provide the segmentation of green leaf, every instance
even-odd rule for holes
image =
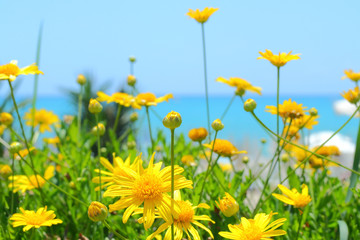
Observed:
[[[339,230],[340,230],[339,233],[340,240],[348,240],[348,238],[349,232],[348,227],[345,221],[341,220],[338,220]]]

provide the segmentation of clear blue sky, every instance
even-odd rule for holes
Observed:
[[[344,81],[340,80],[344,69],[351,68],[360,72],[360,47],[359,17],[360,1],[237,1],[203,1],[197,0],[175,1],[89,1],[81,0],[41,1],[14,0],[0,2],[2,19],[1,24],[0,64],[4,64],[13,59],[19,60],[20,67],[34,62],[39,24],[43,22],[44,28],[40,67],[46,75],[40,77],[39,94],[43,96],[62,94],[59,89],[77,87],[75,80],[78,73],[92,72],[100,83],[110,79],[113,83],[109,90],[109,94],[124,82],[129,71],[128,56],[133,55],[138,59],[135,68],[135,74],[138,78],[140,90],[158,93],[191,94],[203,94],[203,68],[200,24],[185,15],[189,8],[219,7],[219,11],[215,13],[206,24],[206,33],[208,62],[209,90],[211,94],[232,94],[233,90],[223,84],[215,82],[216,77],[221,76],[227,77],[234,76],[242,77],[263,88],[264,94],[273,94],[276,90],[276,69],[265,60],[257,60],[258,51],[268,50],[301,53],[301,60],[288,63],[281,71],[281,92],[288,94],[334,94],[354,86],[348,80]],[[30,95],[33,87],[33,77],[25,77],[19,93]],[[4,81],[0,89],[2,95],[9,89]]]

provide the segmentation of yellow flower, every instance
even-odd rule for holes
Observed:
[[[25,226],[23,229],[24,232],[29,230],[34,227],[34,228],[38,228],[42,226],[50,226],[58,224],[61,224],[63,221],[59,219],[55,219],[56,216],[52,210],[48,211],[47,210],[47,206],[43,207],[45,208],[39,208],[36,212],[31,210],[24,210],[21,206],[19,210],[23,213],[14,213],[10,219],[12,222],[12,227]]]
[[[130,107],[130,106],[136,109],[141,109],[141,107],[137,104],[136,100],[133,96],[126,93],[120,92],[118,92],[114,93],[110,96],[100,91],[97,92],[98,97],[97,100],[101,102],[107,101],[105,102],[110,103],[112,103],[113,102],[126,107]]]
[[[283,118],[291,118],[293,119],[302,117],[305,114],[304,109],[306,109],[306,107],[303,107],[302,104],[298,104],[290,99],[284,101],[283,104],[279,104],[279,115]],[[277,114],[277,107],[275,106],[266,106],[268,112],[275,115]]]
[[[6,112],[2,112],[1,114],[0,112],[0,123],[5,124],[3,125],[9,126],[11,125],[14,119],[13,119],[12,115]]]
[[[299,129],[298,127],[291,125],[292,126],[287,125],[284,127],[283,134],[284,139],[287,132],[287,137],[285,137],[289,140],[295,138],[297,141],[300,138]],[[285,144],[287,144],[286,142]]]
[[[341,94],[345,99],[351,103],[356,104],[360,99],[360,91],[358,86],[357,86],[353,89],[349,89],[346,93],[345,91]]]
[[[208,18],[215,12],[220,8],[205,7],[201,12],[199,9],[194,10],[190,9],[189,8],[189,12],[185,15],[187,15],[192,18],[196,20],[196,21],[200,23],[204,23],[207,22]]]
[[[213,151],[218,154],[225,157],[230,157],[239,154],[243,153],[247,153],[247,151],[239,151],[232,143],[227,140],[220,139],[216,139],[215,142],[214,149]],[[203,144],[203,146],[208,147],[206,148],[212,149],[213,145],[213,141],[209,144]]]
[[[270,212],[267,216],[265,213],[260,213],[255,215],[254,219],[247,219],[242,216],[240,224],[236,225],[228,225],[230,232],[219,232],[219,235],[227,239],[240,240],[262,240],[271,239],[270,237],[285,235],[287,233],[283,230],[279,230],[278,228],[283,225],[287,218],[281,218],[269,224],[273,215],[278,214]]]
[[[171,191],[171,166],[167,167],[161,170],[162,162],[154,164],[154,153],[151,158],[147,169],[143,169],[140,161],[136,171],[130,168],[124,167],[119,169],[121,174],[116,174],[113,178],[114,184],[108,187],[103,197],[121,197],[120,200],[109,206],[110,212],[126,208],[123,217],[123,223],[126,223],[133,212],[143,204],[144,204],[144,209],[143,213],[144,219],[144,227],[147,229],[152,226],[155,218],[155,209],[157,209],[162,218],[170,222],[172,218],[171,211],[171,198],[168,193]],[[192,188],[192,181],[188,180],[180,174],[185,170],[177,165],[175,167],[175,179],[174,183],[176,191],[183,188]],[[178,208],[175,203],[172,214],[176,215],[176,208]]]
[[[318,154],[326,157],[331,156],[333,155],[338,156],[340,155],[340,151],[338,147],[336,146],[330,145],[332,146],[323,146],[315,152]],[[318,147],[315,147],[312,150],[314,153],[315,151]]]
[[[43,140],[45,143],[54,145],[56,148],[56,145],[60,143],[60,138],[56,136],[57,137],[51,138],[43,138]]]
[[[136,97],[136,101],[138,105],[143,106],[156,106],[158,102],[159,103],[165,101],[169,102],[168,101],[168,100],[173,98],[173,96],[172,94],[168,94],[162,97],[157,98],[154,93],[139,93]]]
[[[194,157],[191,155],[185,155],[181,158],[181,162],[186,165],[189,166],[196,166],[196,163]]]
[[[291,147],[291,156],[297,158],[295,159],[299,162],[305,161],[304,160],[311,154],[306,151],[300,148],[293,146],[295,147]],[[309,149],[308,148],[307,146],[301,146],[304,147],[305,149]]]
[[[10,166],[6,164],[0,164],[0,176],[4,178],[7,178],[12,172],[12,170]]]
[[[307,185],[303,184],[302,187],[302,192],[300,193],[294,188],[291,190],[280,184],[279,183],[278,187],[284,195],[278,194],[273,193],[272,195],[279,200],[287,204],[292,205],[296,208],[302,208],[306,206],[311,202],[311,198],[308,194],[308,189]]]
[[[21,150],[17,153],[14,154],[14,158],[17,160],[21,160],[21,159],[26,157],[29,153],[28,149],[26,148],[22,150]],[[36,150],[35,147],[31,147],[29,148],[30,152],[34,152],[32,151]]]
[[[219,197],[219,202],[215,201],[217,205],[220,209],[223,214],[227,217],[230,217],[237,213],[239,210],[239,206],[235,199],[229,194],[230,193],[225,192],[225,198],[224,196],[221,200]]]
[[[292,126],[294,126],[300,129],[305,127],[306,128],[311,130],[312,128],[313,130],[313,126],[318,124],[317,118],[318,120],[319,116],[317,116],[303,115],[303,116],[292,120]],[[288,121],[289,123],[289,120]]]
[[[223,163],[219,163],[219,165],[222,170],[222,171],[227,172],[233,171],[232,170],[232,165],[230,163],[226,164]]]
[[[106,206],[99,202],[95,201],[94,200],[88,208],[88,216],[92,221],[96,222],[105,220],[108,214],[108,210]]]
[[[212,232],[206,227],[201,223],[197,220],[211,221],[209,222],[216,223],[211,220],[209,216],[205,215],[198,216],[194,214],[197,208],[203,208],[207,209],[211,208],[205,203],[201,203],[197,206],[193,206],[189,200],[185,201],[181,200],[181,196],[179,191],[175,191],[175,195],[174,198],[179,207],[176,211],[178,213],[174,217],[174,231],[175,233],[174,240],[179,240],[183,239],[184,231],[186,234],[188,239],[196,239],[200,240],[201,238],[198,232],[193,225],[199,227],[209,233],[209,234],[212,239],[214,238]],[[156,237],[157,235],[166,230],[165,237],[164,239],[171,239],[171,229],[172,221],[168,221],[161,225],[155,232],[148,236],[146,240],[150,240]],[[189,235],[191,234],[193,238]]]
[[[348,69],[350,70],[344,70],[345,76],[342,77],[342,79],[346,79],[347,78],[351,80],[356,82],[360,80],[360,72],[355,73],[352,69]]]
[[[35,63],[26,67],[22,68],[20,68],[17,66],[17,62],[16,60],[12,60],[10,63],[3,65],[0,66],[0,80],[8,80],[13,81],[15,80],[17,76],[21,75],[36,74],[43,74],[43,72],[39,70]]]
[[[49,166],[46,170],[44,175],[44,179],[42,176],[38,175],[32,175],[28,176],[24,175],[15,175],[14,177],[10,176],[9,180],[14,182],[14,187],[13,192],[21,191],[23,193],[27,191],[27,190],[31,190],[35,188],[41,188],[45,185],[46,181],[47,180],[48,180],[54,176],[55,167],[53,166]],[[7,186],[11,188],[12,188],[13,183],[12,182]]]
[[[256,59],[265,59],[271,62],[271,64],[272,64],[277,67],[281,67],[285,65],[288,62],[292,60],[296,60],[300,59],[299,54],[290,54],[293,52],[291,51],[288,53],[279,53],[278,55],[274,55],[271,50],[266,49],[265,52],[259,52],[261,56]]]
[[[230,86],[235,87],[237,88],[237,92],[242,96],[246,91],[254,92],[260,95],[261,95],[261,90],[263,90],[259,87],[252,86],[252,84],[244,79],[237,77],[231,77],[228,79],[226,79],[222,77],[218,77],[216,80],[216,81],[224,83]]]
[[[122,168],[130,168],[135,171],[137,171],[136,170],[138,166],[138,162],[142,163],[141,156],[141,155],[137,156],[134,161],[132,165],[130,162],[130,155],[124,162],[122,158],[118,157],[115,156],[115,153],[113,153],[113,164],[110,163],[109,160],[103,157],[100,158],[100,163],[109,171],[101,170],[101,173],[102,174],[101,179],[102,184],[101,187],[104,188],[114,184],[114,180],[113,179],[114,175],[121,176],[128,176],[123,174]],[[92,182],[95,183],[99,184],[100,180],[99,176],[92,178]],[[93,170],[97,173],[99,174],[100,170],[98,169]],[[100,187],[99,186],[95,188],[95,191],[99,191]]]
[[[39,129],[42,134],[45,130],[51,132],[51,130],[50,126],[54,124],[59,122],[59,119],[57,115],[56,115],[51,111],[47,111],[44,109],[39,110],[35,110],[35,114],[34,114],[32,109],[31,108],[30,112],[26,113],[24,119],[28,121],[26,121],[26,125],[30,126],[33,124],[34,128],[35,127],[39,125]],[[33,119],[33,115],[34,115],[34,121]]]
[[[200,141],[200,142],[206,138],[208,134],[207,130],[205,128],[201,127],[199,128],[195,128],[190,130],[188,134],[189,138],[193,141]]]

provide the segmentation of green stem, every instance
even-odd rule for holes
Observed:
[[[231,106],[236,97],[236,94],[234,94],[226,108],[220,119],[221,120],[225,119],[224,118]]]
[[[303,216],[303,215],[302,213],[301,215],[299,211],[299,218],[298,217],[299,222],[298,231],[297,230],[296,240],[298,240],[299,235],[302,224],[301,224]]]
[[[14,212],[14,190],[13,192],[14,188],[14,154],[11,153],[12,157],[12,184],[11,199],[11,214],[15,213]]]
[[[26,148],[28,150],[29,154],[28,154],[30,159],[31,165],[31,167],[35,173],[35,170],[34,163],[32,158],[32,154],[30,150],[29,146],[25,133],[24,129],[19,112],[18,107],[16,102],[12,85],[10,80],[8,80],[9,86],[11,91],[11,95],[15,109],[17,114],[18,120],[19,121]],[[39,179],[38,181],[38,176],[35,174],[35,178],[38,185],[40,188]],[[42,200],[43,204],[44,203],[44,199],[43,194],[41,194]]]
[[[208,166],[204,179],[201,189],[199,197],[198,205],[201,201],[203,196],[203,193],[207,178],[210,172],[212,171],[213,167],[211,164],[213,152],[215,144],[218,131],[215,131],[215,136],[213,142],[211,151],[210,160],[208,162]],[[217,161],[216,161],[214,165],[215,165]],[[219,158],[220,154],[218,157]]]
[[[174,182],[175,181],[174,176],[174,131],[176,130],[172,129],[171,130],[171,212],[175,211],[174,210],[174,193],[175,189]],[[173,221],[171,225],[171,239],[174,240],[174,235],[175,237],[174,230],[174,218]]]
[[[206,103],[207,113],[208,130],[209,136],[209,141],[211,140],[211,136],[210,119],[209,101],[208,96],[208,90],[207,73],[206,55],[205,34],[204,25],[204,24],[204,23],[201,24],[202,34],[203,52],[204,70],[205,88]]]
[[[352,169],[356,171],[358,171],[359,167],[360,157],[360,125],[359,126],[358,131],[356,144],[356,148],[354,156],[353,164]],[[347,203],[350,201],[353,193],[352,190],[356,185],[357,179],[357,175],[356,175],[353,173],[352,172],[350,179],[350,184],[348,188],[347,195],[345,201]],[[359,120],[359,125],[360,123],[360,121]]]
[[[116,133],[116,131],[119,120],[122,108],[122,105],[118,105],[118,106],[115,122],[113,128],[114,133]]]
[[[115,231],[106,221],[105,219],[104,221],[102,221],[105,226],[116,236],[120,239],[122,240],[126,240],[127,239],[120,234]]]
[[[148,123],[150,137],[151,145],[151,149],[153,153],[154,150],[154,144],[152,134],[151,128],[150,117],[149,112],[149,108],[150,107],[146,106],[146,111]]]
[[[233,169],[233,172],[236,173],[235,167],[233,162],[230,156],[229,159],[229,160]]]
[[[279,109],[279,93],[280,87],[280,67],[277,67],[277,132],[276,130],[277,135],[279,135],[280,122]],[[280,139],[278,136],[277,140],[277,158],[279,174],[279,180],[281,183],[281,172],[280,155],[280,151],[279,153],[280,147]]]
[[[34,134],[34,129],[35,113],[37,97],[38,81],[39,75],[37,74],[35,74],[34,79],[34,90],[32,104],[32,115],[31,140]],[[36,58],[36,65],[39,66],[40,60],[40,54],[42,37],[43,25],[41,22],[38,37],[37,47]]]
[[[15,132],[13,128],[10,126],[9,128],[12,133],[19,139],[17,140],[24,142],[24,140],[19,134]]]
[[[82,99],[83,91],[83,87],[84,86],[80,85],[80,91],[78,99],[78,120],[77,118],[78,122],[78,138],[79,138],[78,142],[78,146],[82,146],[80,139],[81,135],[81,129],[82,107]]]
[[[101,173],[101,159],[100,161],[101,156],[100,141],[100,136],[99,123],[99,115],[97,114],[95,114],[96,121],[97,133],[97,140],[98,156],[98,161],[99,177],[99,188],[100,186],[99,193],[99,199],[100,203],[102,199],[101,188],[102,190]]]

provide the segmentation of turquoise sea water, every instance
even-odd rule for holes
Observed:
[[[237,97],[223,120],[225,127],[219,134],[220,138],[228,139],[235,142],[239,142],[250,139],[254,141],[263,138],[269,138],[262,128],[255,121],[250,114],[244,111],[242,101]],[[191,128],[200,127],[207,127],[205,98],[200,96],[175,96],[175,99],[160,104],[153,108],[162,119],[169,111],[174,110],[181,114],[183,122],[180,128],[176,129],[177,134],[182,132],[186,134]],[[312,133],[329,130],[334,131],[338,129],[348,118],[347,116],[340,116],[335,113],[333,109],[333,102],[342,98],[337,95],[331,95],[329,96],[292,96],[292,99],[300,103],[309,108],[313,107],[317,108],[320,116],[319,124],[314,127]],[[38,109],[42,108],[51,110],[62,118],[64,114],[70,114],[75,115],[78,107],[71,103],[68,97],[39,97],[37,104]],[[266,105],[276,105],[276,100],[275,96],[253,96],[257,103],[257,108],[255,111],[259,118],[264,122],[272,129],[276,130],[276,116],[264,111]],[[211,115],[211,120],[221,117],[232,96],[219,96],[217,97],[211,97],[209,100]],[[358,119],[353,119],[340,133],[351,138],[355,142],[358,123]],[[140,117],[139,123],[141,128],[139,138],[148,140],[148,132],[147,123],[145,117],[145,109],[139,111]],[[151,121],[154,129],[165,129],[158,117],[151,113]],[[280,98],[280,102],[289,98],[289,96]]]

